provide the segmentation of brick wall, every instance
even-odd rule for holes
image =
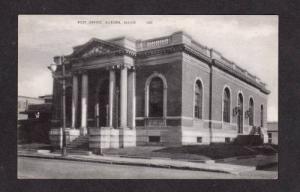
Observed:
[[[202,119],[209,119],[209,66],[205,63],[190,56],[186,54],[183,54],[182,69],[182,116],[189,117],[193,118],[194,116],[193,112],[194,104],[194,90],[196,79],[200,79],[202,81],[203,95],[203,108]],[[187,121],[189,120],[184,120]]]
[[[260,126],[260,106],[263,105],[264,107],[264,126],[265,128],[267,117],[267,96],[259,91],[259,90],[232,76],[228,74],[217,68],[213,67],[212,92],[212,119],[218,121],[222,121],[222,98],[224,87],[228,86],[230,90],[231,102],[231,117],[230,119],[231,123],[236,124],[237,122],[237,116],[232,116],[232,109],[237,106],[238,98],[238,94],[241,92],[243,96],[243,105],[244,111],[243,113],[244,119],[243,119],[245,127],[249,125],[249,118],[245,118],[245,111],[249,109],[249,101],[252,96],[254,103],[254,126]]]
[[[208,64],[184,53],[183,52],[182,69],[182,125],[182,133],[181,144],[200,144],[212,142],[225,142],[225,138],[230,138],[231,141],[238,135],[237,124],[237,116],[233,116],[232,110],[237,104],[239,91],[243,94],[243,104],[244,108],[243,115],[243,123],[244,121],[243,130],[243,134],[248,134],[252,127],[249,124],[249,118],[245,118],[245,111],[249,109],[249,101],[252,96],[254,103],[254,126],[260,126],[260,106],[264,105],[264,127],[266,126],[267,110],[267,95],[263,93],[256,88],[225,72],[215,67],[212,67],[212,121],[212,129],[209,129],[209,103],[210,97],[209,93],[210,79],[210,69]],[[195,121],[193,112],[194,98],[194,88],[196,79],[201,79],[203,88],[203,119]],[[231,99],[230,119],[230,123],[223,123],[222,114],[223,91],[225,86],[229,87]],[[201,142],[197,142],[197,138],[201,138]]]
[[[150,75],[151,75],[155,72],[161,74],[166,78],[167,82],[167,116],[181,116],[181,60],[173,61],[166,63],[159,63],[155,65],[147,65],[147,63],[142,66],[137,68],[136,73],[136,117],[144,117],[145,111],[145,87],[146,81]]]

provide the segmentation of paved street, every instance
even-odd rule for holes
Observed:
[[[270,168],[269,170],[245,172],[239,175],[234,175],[225,173],[221,173],[200,171],[182,170],[162,168],[145,167],[137,166],[116,165],[96,163],[81,162],[62,160],[41,159],[37,158],[19,157],[18,160],[18,178],[23,179],[99,179],[249,179],[277,179],[277,168]]]

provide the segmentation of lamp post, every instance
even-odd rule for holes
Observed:
[[[57,57],[53,60],[55,60],[55,64],[50,64],[50,66],[48,67],[51,71],[53,75],[53,78],[56,79],[60,80],[61,79],[63,91],[62,89],[62,129],[63,137],[62,146],[62,150],[61,152],[62,156],[66,156],[67,155],[66,142],[66,105],[65,107],[66,99],[66,81],[65,68],[64,57],[62,56],[58,57]],[[62,69],[62,73],[60,76],[56,76],[55,73],[56,70],[58,65],[61,65]]]

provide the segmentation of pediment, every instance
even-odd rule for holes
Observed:
[[[103,55],[111,53],[122,49],[123,48],[119,46],[108,42],[97,39],[91,39],[90,41],[85,44],[74,48],[74,51],[72,55],[73,57],[82,58],[86,58],[90,57]]]

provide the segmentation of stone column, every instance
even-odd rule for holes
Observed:
[[[87,73],[83,73],[82,76],[82,86],[81,103],[81,133],[82,135],[86,135],[87,133],[87,111],[88,93],[88,77]]]
[[[121,95],[120,102],[120,113],[121,111],[120,118],[120,128],[126,128],[127,126],[127,68],[126,66],[122,66],[120,76],[121,76],[120,81],[120,97]]]
[[[132,128],[135,128],[135,124],[136,110],[136,96],[135,98],[136,87],[135,83],[136,81],[135,70],[136,69],[132,68],[129,73],[128,76],[128,115],[127,117],[129,118],[128,122],[128,126]]]
[[[77,111],[78,95],[78,79],[77,75],[73,75],[73,79],[72,92],[72,128],[75,128],[76,126],[76,115]]]
[[[113,110],[114,100],[115,84],[116,80],[115,73],[114,69],[110,69],[109,74],[109,127],[113,127]]]

